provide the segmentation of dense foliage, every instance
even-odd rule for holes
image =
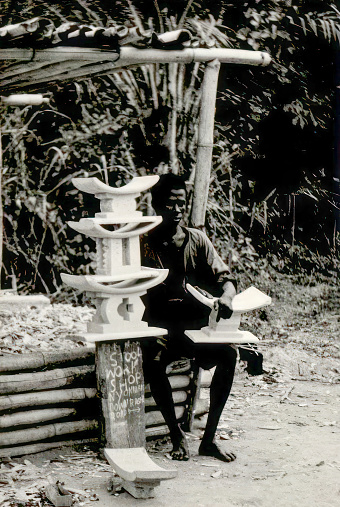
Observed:
[[[340,36],[340,14],[332,2],[287,0],[226,2],[160,1],[79,1],[55,2],[1,1],[2,25],[39,15],[51,18],[56,24],[74,20],[105,26],[115,22],[140,26],[162,32],[180,27],[188,28],[200,44],[269,51],[274,62],[265,68],[234,65],[222,65],[218,92],[213,170],[207,218],[208,233],[235,268],[245,271],[254,270],[262,263],[258,259],[266,257],[281,270],[334,270],[336,239],[334,227],[334,153],[333,144],[335,97],[335,58]],[[111,184],[119,184],[135,175],[171,170],[185,174],[190,181],[195,163],[198,116],[203,65],[147,65],[91,80],[49,87],[45,92],[52,98],[49,106],[2,109],[3,170],[5,227],[4,276],[15,273],[21,288],[58,293],[61,271],[91,271],[94,243],[68,229],[65,221],[93,214],[95,203],[84,195],[80,196],[70,182],[72,177],[90,173]]]

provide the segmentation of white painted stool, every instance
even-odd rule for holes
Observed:
[[[158,337],[167,333],[165,329],[150,327],[142,320],[144,308],[141,298],[148,289],[162,282],[168,274],[168,270],[148,268],[141,266],[140,244],[139,236],[147,232],[160,223],[163,218],[156,216],[143,216],[141,212],[136,210],[136,200],[142,191],[147,190],[158,181],[159,176],[134,177],[127,185],[117,188],[111,187],[94,178],[74,178],[73,183],[80,191],[92,194],[100,200],[101,211],[92,218],[83,218],[78,222],[68,222],[73,229],[96,240],[97,262],[96,274],[79,276],[67,274],[61,275],[64,282],[78,290],[85,291],[95,299],[97,311],[94,317],[87,327],[86,340],[96,344],[96,370],[98,391],[101,399],[101,440],[107,458],[121,478],[122,486],[136,498],[148,498],[153,496],[154,487],[160,484],[160,481],[176,477],[176,470],[164,470],[152,461],[145,450],[144,380],[142,366],[142,355],[139,340],[148,337]]]
[[[271,298],[252,286],[235,296],[232,301],[232,305],[233,313],[229,319],[221,319],[217,322],[216,318],[218,312],[216,302],[218,298],[208,298],[189,284],[185,286],[193,296],[202,303],[211,308],[209,320],[209,325],[199,330],[188,330],[184,333],[195,343],[200,344],[205,343],[209,344],[218,343],[232,344],[255,343],[259,342],[258,338],[248,331],[239,330],[239,327],[242,313],[260,308],[271,304]]]

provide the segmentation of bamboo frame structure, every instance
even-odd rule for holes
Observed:
[[[51,436],[42,444],[42,440],[46,435],[43,431],[47,422],[49,426],[68,422],[64,439],[72,442],[83,432],[84,442],[89,441],[98,442],[98,435],[93,435],[88,441],[92,426],[87,425],[73,426],[97,418],[97,407],[97,393],[95,376],[91,374],[85,377],[79,388],[79,377],[83,375],[84,369],[94,365],[94,351],[87,349],[76,349],[68,352],[60,351],[23,354],[15,358],[0,358],[0,457],[23,455],[29,451],[33,453],[65,444]],[[169,378],[177,413],[186,421],[190,399],[193,379],[191,362],[185,364],[168,370]],[[159,412],[147,384],[145,391],[145,403],[147,415],[145,432],[148,438],[168,434],[169,430]],[[46,380],[55,376],[69,379],[70,383],[59,385],[47,385]],[[199,400],[194,410],[197,417],[207,412],[206,400]],[[29,431],[29,438],[21,442],[17,441],[17,435],[21,436],[24,429]],[[38,381],[40,390],[31,390],[32,382]],[[73,375],[73,379],[68,376],[71,368],[74,374],[78,371],[80,375]],[[6,440],[10,435],[10,441]]]
[[[179,50],[142,49],[126,46],[121,47],[118,59],[116,51],[108,51],[100,49],[84,48],[78,48],[63,46],[38,50],[10,48],[0,50],[0,60],[17,60],[34,62],[43,61],[65,61],[69,60],[102,62],[107,61],[117,67],[132,65],[151,63],[181,63],[204,62],[211,61],[217,59],[222,63],[230,63],[256,65],[268,65],[271,59],[268,53],[259,51],[245,50],[225,48],[187,48]]]
[[[54,82],[61,82],[72,79],[91,77],[108,74],[127,66],[160,63],[178,63],[207,62],[202,88],[202,98],[199,125],[196,168],[192,214],[193,224],[197,227],[204,226],[212,160],[214,120],[218,77],[221,63],[226,63],[265,66],[270,63],[270,56],[264,52],[233,49],[221,49],[187,48],[179,51],[148,49],[138,49],[131,47],[122,47],[118,56],[117,52],[83,48],[58,47],[44,50],[0,49],[0,60],[7,61],[16,60],[17,64],[4,69],[0,77],[0,89],[21,90],[26,88],[46,86]],[[55,369],[51,371],[26,374],[3,375],[0,384],[0,392],[4,401],[12,402],[8,395],[14,393],[14,402],[23,391],[37,391],[55,389],[73,384],[76,380],[91,376],[94,367],[86,365],[74,368]],[[8,445],[26,444],[31,442],[45,440],[62,435],[96,430],[98,425],[95,419],[87,419],[79,421],[68,421],[45,425],[41,427],[0,433],[3,440]],[[32,410],[27,413],[27,420],[47,422],[46,410]],[[163,424],[162,415],[155,410],[147,413],[147,426]],[[7,426],[20,424],[23,418],[19,413],[7,417]],[[75,413],[74,409],[58,410],[58,414],[62,417]],[[184,406],[176,406],[176,412],[179,418],[184,414]],[[181,384],[182,378],[178,374],[173,381],[181,388],[186,386]],[[23,400],[26,408],[30,402],[35,407],[35,397]],[[28,446],[23,446],[16,451],[19,455]],[[6,455],[15,452],[8,449],[1,450]],[[188,376],[183,376],[184,383],[188,381]],[[0,158],[0,179],[2,162]]]
[[[18,62],[3,71],[0,77],[0,89],[8,87],[9,91],[30,88],[38,89],[51,83],[97,76],[113,73],[124,67],[147,64],[162,63],[178,63],[207,62],[202,88],[201,108],[199,124],[197,158],[191,218],[192,225],[200,228],[204,227],[212,161],[214,119],[219,68],[221,63],[226,63],[261,66],[267,66],[271,60],[270,55],[266,52],[224,48],[187,48],[179,50],[140,49],[127,46],[120,47],[120,53],[99,49],[60,46],[41,50],[21,49],[13,48],[0,50],[0,60],[9,61],[14,60]]]
[[[33,90],[40,90],[53,83],[105,75],[109,74],[126,67],[138,65],[164,63],[190,63],[195,62],[202,63],[212,61],[216,59],[223,63],[228,63],[261,66],[267,66],[270,62],[270,57],[266,52],[219,48],[206,49],[202,48],[189,48],[178,50],[138,49],[133,47],[123,46],[119,55],[115,52],[98,49],[63,47],[50,48],[41,50],[19,49],[0,49],[0,60],[7,61],[17,60],[17,64],[11,65],[0,74],[0,89],[14,91],[26,89]]]
[[[214,122],[217,88],[220,65],[220,61],[217,59],[207,64],[202,85],[202,94],[198,130],[198,140],[197,155],[195,175],[191,216],[191,221],[193,226],[199,228],[204,227],[209,188],[212,161]]]

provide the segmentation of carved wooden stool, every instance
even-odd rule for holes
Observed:
[[[62,278],[65,283],[79,290],[87,292],[95,301],[97,311],[92,321],[88,325],[85,340],[96,344],[96,366],[98,390],[101,400],[101,439],[107,458],[121,478],[123,487],[137,498],[148,498],[153,496],[154,487],[160,484],[161,480],[169,479],[176,476],[176,470],[167,470],[160,467],[151,460],[144,449],[145,441],[144,380],[142,366],[142,356],[139,339],[150,337],[155,337],[166,334],[168,330],[152,327],[142,321],[144,306],[141,299],[148,289],[162,282],[168,274],[168,270],[148,268],[141,266],[139,236],[150,230],[161,222],[161,216],[143,216],[141,212],[136,210],[136,198],[159,180],[158,176],[135,177],[126,185],[115,189],[101,182],[96,178],[74,178],[73,183],[80,191],[90,193],[100,200],[101,212],[95,214],[95,218],[83,218],[78,222],[68,222],[73,229],[96,240],[97,248],[97,274],[77,276],[62,273]]]

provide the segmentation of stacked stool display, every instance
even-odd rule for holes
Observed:
[[[97,270],[95,275],[78,275],[62,274],[62,281],[72,287],[89,294],[95,300],[96,312],[94,317],[87,327],[86,340],[96,345],[96,363],[97,385],[101,403],[102,444],[105,448],[105,455],[121,478],[123,487],[137,498],[147,498],[153,496],[154,487],[160,484],[161,480],[176,477],[176,470],[166,470],[160,467],[151,460],[145,450],[144,383],[140,339],[160,336],[168,333],[165,329],[149,327],[147,323],[142,321],[144,306],[141,299],[148,289],[160,283],[166,278],[168,271],[164,269],[152,269],[141,266],[140,236],[158,225],[162,219],[157,216],[143,216],[142,212],[136,210],[138,196],[156,183],[160,177],[156,176],[135,177],[125,186],[115,188],[105,184],[96,178],[75,178],[71,181],[78,190],[92,194],[99,199],[101,211],[92,218],[83,218],[76,222],[68,222],[70,227],[96,241]]]

